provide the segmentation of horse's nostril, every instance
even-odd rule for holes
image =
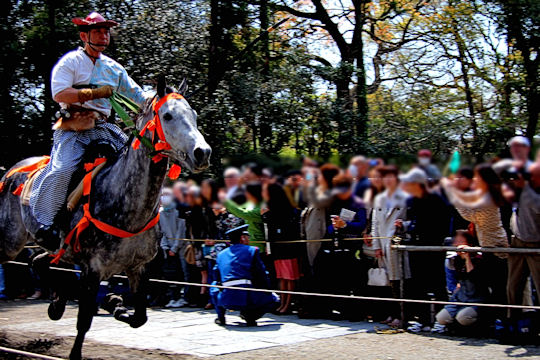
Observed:
[[[196,148],[194,151],[194,156],[196,160],[199,164],[203,162],[205,158],[205,152],[200,148]]]

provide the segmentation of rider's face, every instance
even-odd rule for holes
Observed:
[[[87,32],[81,32],[80,34],[82,42],[90,42],[93,47],[97,50],[102,51],[109,45],[110,41],[110,28],[95,28]]]

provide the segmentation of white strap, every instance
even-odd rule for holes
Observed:
[[[247,279],[239,279],[237,280],[233,280],[224,282],[223,285],[224,286],[228,286],[245,285],[250,285],[252,284],[251,280]]]

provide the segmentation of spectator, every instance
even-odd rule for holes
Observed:
[[[395,224],[400,231],[404,230],[410,236],[409,245],[426,246],[434,245],[441,246],[449,230],[449,217],[448,206],[439,195],[428,192],[428,179],[424,171],[418,168],[414,168],[407,173],[401,176],[402,189],[411,195],[407,202],[407,221],[397,220]],[[445,263],[445,254],[441,252],[432,253],[428,252],[409,252],[409,264],[411,272],[411,278],[408,282],[406,291],[411,298],[426,300],[433,298],[440,300],[446,300],[444,263]],[[407,330],[415,333],[430,330],[430,304],[410,304],[409,309],[409,318],[416,318],[418,321],[411,321]]]
[[[334,199],[330,207],[331,219],[331,226],[328,226],[328,233],[333,234],[337,231],[344,237],[359,237],[365,228],[367,221],[366,209],[364,204],[361,199],[353,194],[352,185],[352,178],[345,174],[339,174],[333,178],[333,187],[332,192]],[[343,219],[343,210],[348,210],[354,213],[350,219]]]
[[[292,170],[287,173],[285,177],[286,179],[284,187],[283,187],[292,206],[300,210],[306,207],[306,203],[304,197],[303,190],[301,186],[303,178],[302,172],[299,170]]]
[[[513,160],[517,162],[524,163],[524,169],[527,170],[531,166],[533,162],[529,158],[530,151],[531,145],[529,139],[523,136],[514,136],[509,140],[507,144],[509,147],[511,155]]]
[[[223,173],[226,192],[226,198],[230,199],[239,204],[245,204],[246,200],[244,192],[240,185],[240,172],[238,168],[232,167],[228,167]]]
[[[368,189],[364,192],[363,201],[367,209],[368,217],[372,209],[375,197],[380,193],[384,191],[384,185],[382,179],[381,170],[382,166],[378,166],[369,170],[369,177],[370,185]]]
[[[177,281],[183,280],[180,276],[182,267],[180,257],[182,257],[185,242],[179,239],[185,238],[185,220],[180,218],[174,200],[173,189],[166,187],[162,189],[160,201],[161,205],[160,212],[159,227],[162,235],[160,244],[165,260],[163,267],[163,274],[166,280]],[[169,302],[164,306],[174,308],[184,306],[186,302],[181,297],[180,288],[175,285],[170,285],[168,296]]]
[[[467,193],[472,191],[472,187],[474,174],[473,168],[466,167],[459,169],[457,173],[456,172],[455,183],[456,189],[462,192]],[[470,221],[466,220],[462,217],[454,206],[450,204],[451,222],[450,229],[450,233],[453,237],[458,229],[469,229]],[[441,194],[449,203],[448,197],[443,188]]]
[[[372,225],[372,231],[371,233],[374,238],[372,242],[372,248],[375,252],[376,257],[383,260],[392,289],[392,294],[394,298],[400,298],[400,280],[402,277],[402,270],[400,264],[400,254],[391,250],[391,239],[395,234],[396,229],[395,220],[405,218],[407,212],[406,203],[408,195],[399,188],[398,170],[397,167],[389,165],[380,168],[380,171],[385,190],[375,197],[373,208]],[[400,311],[398,303],[393,303],[388,306],[389,314],[385,322],[392,326],[399,326],[400,322]],[[409,268],[405,268],[404,278],[410,278]]]
[[[482,276],[481,267],[482,265],[481,258],[477,253],[463,252],[458,251],[457,255],[451,259],[452,266],[455,270],[459,285],[452,295],[450,301],[466,303],[481,303],[487,298],[488,290]],[[463,326],[469,326],[475,323],[478,318],[478,308],[475,306],[453,305],[446,305],[436,316],[437,322],[431,332],[438,333],[442,333],[446,332],[446,326],[451,324],[456,321]],[[457,230],[453,245],[459,248],[466,248],[474,245],[474,239],[467,230]]]
[[[514,236],[512,238],[511,247],[518,248],[540,248],[540,163],[536,162],[529,167],[530,177],[529,181],[525,182],[522,178],[516,182],[518,192],[517,196],[518,202],[512,217],[511,224]],[[517,305],[521,305],[523,300],[523,293],[529,273],[532,278],[538,294],[540,291],[540,255],[536,254],[509,254],[508,261],[508,283],[507,292],[509,304]],[[511,310],[512,318],[516,319],[520,312],[516,310]]]
[[[271,168],[265,168],[262,170],[262,174],[260,179],[262,184],[266,184],[275,182],[276,181],[276,177],[275,179],[273,171]]]
[[[463,218],[473,222],[480,246],[485,247],[508,247],[508,239],[502,223],[500,208],[505,202],[501,189],[501,180],[489,164],[482,164],[475,167],[474,191],[467,193],[457,190],[454,184],[448,180],[444,180],[442,184],[452,203]],[[507,268],[507,253],[484,253],[483,258],[483,266],[486,271],[485,279],[492,292],[492,301],[502,304],[506,304],[506,280],[508,275]],[[501,318],[503,314],[499,311],[497,316]]]
[[[263,168],[259,165],[253,162],[251,162],[243,166],[243,174],[242,172],[240,183],[242,184],[255,183],[259,183],[261,182],[261,178],[263,175]]]
[[[540,150],[539,148],[536,154],[535,161],[536,163],[540,163]]]
[[[364,231],[364,242],[361,249],[360,258],[359,280],[361,285],[361,294],[369,296],[380,297],[389,295],[386,288],[368,287],[368,271],[375,266],[378,262],[375,255],[375,251],[372,247],[372,238],[371,234],[372,230],[373,206],[374,200],[376,196],[384,191],[384,186],[380,172],[381,166],[377,166],[370,169],[369,174],[370,186],[364,194],[363,201],[366,207],[367,219],[366,229]],[[376,301],[367,301],[362,304],[367,310],[366,316],[372,319],[375,317],[379,318],[386,315],[386,305]]]
[[[352,185],[353,179],[348,175],[343,173],[333,177],[333,188],[331,192],[334,198],[329,209],[331,219],[327,228],[328,234],[337,240],[337,244],[325,243],[314,262],[315,278],[320,287],[322,292],[338,294],[358,294],[362,292],[362,282],[354,275],[359,273],[359,263],[355,256],[356,251],[360,249],[360,245],[363,241],[354,240],[340,241],[344,238],[360,238],[366,226],[366,209],[361,199],[353,195]],[[341,316],[354,320],[359,320],[365,311],[363,308],[359,308],[357,303],[351,302],[346,300],[332,301],[325,299],[326,303],[321,303],[321,309],[323,313],[331,314],[333,310],[339,312]]]
[[[204,227],[204,217],[202,208],[203,202],[200,187],[196,185],[190,185],[186,195],[186,202],[189,207],[185,213],[186,221],[186,230],[187,238],[195,239],[199,240],[203,238],[205,232]],[[186,245],[184,256],[187,263],[188,270],[187,272],[188,282],[196,283],[201,281],[202,277],[202,273],[206,268],[206,264],[202,255],[202,243],[198,241],[194,242],[193,241]],[[194,286],[188,286],[185,290],[185,299],[188,303],[188,306],[193,308],[205,306],[206,302],[202,293],[202,288]]]
[[[176,181],[173,186],[173,195],[176,203],[184,203],[185,201],[185,195],[187,191],[187,186],[185,182],[181,181]]]
[[[436,184],[440,180],[441,176],[440,171],[436,165],[432,163],[432,152],[427,149],[423,149],[419,151],[417,156],[418,162],[418,167],[424,171],[427,176],[428,180],[428,184],[430,187]]]
[[[248,183],[245,188],[246,194],[247,202],[243,207],[229,199],[225,201],[224,205],[228,212],[244,220],[249,225],[248,230],[250,237],[250,244],[259,248],[261,254],[265,254],[265,248],[264,225],[261,216],[262,190],[260,183]]]
[[[375,258],[375,251],[372,247],[372,239],[371,235],[372,229],[372,215],[373,206],[375,198],[377,195],[384,191],[384,185],[382,180],[382,176],[380,170],[382,167],[379,166],[372,168],[369,172],[370,187],[367,190],[364,195],[363,201],[366,207],[367,219],[367,223],[366,228],[364,232],[364,243],[362,246],[362,254],[371,259],[368,259],[369,265],[370,268],[373,262],[374,261],[369,261]]]
[[[365,191],[369,189],[370,185],[370,181],[367,176],[369,167],[369,162],[363,155],[354,156],[350,161],[350,164],[348,169],[349,175],[354,179],[353,192],[354,195],[362,199],[364,196]]]
[[[202,238],[207,239],[202,246],[202,254],[204,258],[205,268],[201,271],[202,283],[205,284],[212,283],[212,270],[215,264],[212,254],[214,250],[215,240],[223,239],[225,235],[221,226],[217,212],[215,210],[222,207],[218,198],[219,187],[216,181],[212,179],[204,179],[201,184],[202,208],[202,213],[204,221]],[[203,287],[201,293],[203,297],[207,295],[207,288]],[[208,301],[204,309],[210,309],[214,306]]]
[[[324,164],[318,172],[314,170],[306,175],[303,185],[304,191],[308,203],[307,207],[302,214],[302,232],[307,240],[315,240],[324,238],[327,231],[327,219],[329,215],[328,211],[333,199],[331,192],[333,185],[332,181],[335,176],[339,174],[340,170],[336,165],[330,164]],[[311,242],[306,245],[308,260],[311,268],[315,258],[321,246],[321,242]]]
[[[268,234],[268,240],[271,246],[271,254],[274,260],[274,265],[276,272],[276,276],[280,283],[280,290],[293,291],[295,287],[295,281],[300,278],[300,269],[298,260],[299,254],[298,244],[278,244],[282,241],[298,240],[299,236],[299,211],[291,205],[289,200],[285,192],[281,186],[277,184],[265,184],[263,187],[263,197],[268,207],[261,209],[262,219],[267,224]],[[286,314],[290,312],[291,298],[291,294],[281,294],[281,306],[276,311],[280,314]]]

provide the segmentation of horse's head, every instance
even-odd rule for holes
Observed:
[[[190,106],[186,99],[182,97],[170,97],[162,103],[157,112],[165,139],[171,148],[163,151],[163,154],[178,162],[189,170],[195,172],[199,172],[205,169],[209,166],[210,162],[211,149],[197,127],[197,113]],[[156,103],[158,103],[168,95],[175,92],[174,89],[167,87],[163,76],[158,81],[156,97]],[[187,88],[185,80],[183,80],[177,94],[183,94]]]

